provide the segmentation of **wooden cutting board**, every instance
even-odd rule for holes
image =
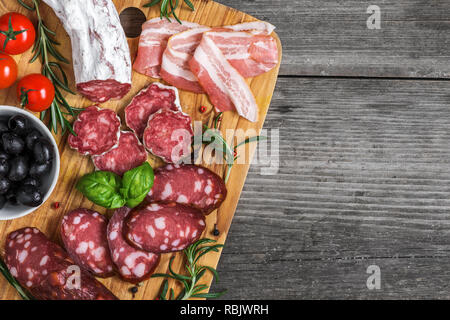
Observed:
[[[61,158],[61,169],[58,183],[49,200],[40,208],[28,216],[12,221],[0,221],[0,245],[2,249],[6,236],[9,232],[25,226],[38,227],[53,240],[60,242],[58,236],[58,226],[64,214],[70,210],[81,207],[90,208],[110,216],[111,212],[94,205],[80,194],[74,187],[78,179],[85,174],[95,170],[89,158],[85,157],[70,149],[67,144],[67,136],[56,136]],[[216,240],[220,243],[224,243],[236,209],[256,145],[256,143],[239,148],[239,155],[246,154],[246,164],[235,164],[227,184],[228,192],[227,199],[217,211],[207,217],[207,227],[203,236]],[[240,117],[234,112],[226,112],[220,128],[223,134],[229,129],[254,129],[258,135],[264,122],[271,101],[279,70],[279,65],[270,72],[248,80],[259,106],[259,122],[252,123]],[[202,0],[192,0],[197,11],[191,12],[184,3],[176,12],[181,19],[209,26],[221,26],[256,20],[254,17],[212,1]],[[210,125],[215,115],[207,96],[180,91],[181,103],[185,112],[189,113],[194,120]],[[64,57],[71,58],[71,48],[70,41],[58,19],[50,8],[43,4],[41,11],[48,28],[57,31],[56,39],[62,44],[59,48]],[[123,110],[135,94],[154,80],[134,72],[131,92],[121,100],[103,104],[102,107],[116,110],[123,119]],[[148,19],[159,16],[159,7],[151,8],[142,8],[150,0],[114,0],[119,13],[130,7],[140,8]],[[121,280],[117,277],[99,280],[121,299],[131,299],[132,295],[129,291],[132,285]],[[155,278],[144,282],[136,295],[135,299],[154,299],[158,296],[163,279]],[[32,53],[28,52],[22,55],[14,57],[19,66],[19,78],[30,73],[40,73],[40,61],[28,64]],[[12,11],[21,12],[35,21],[34,13],[25,10],[14,0],[0,0],[0,15]],[[21,299],[15,290],[8,284],[4,278],[0,276],[0,299]],[[17,105],[15,94],[15,86],[0,91],[0,105]],[[220,252],[207,254],[200,260],[200,264],[216,267],[220,257]],[[70,104],[77,107],[85,107],[93,104],[79,96],[67,96]],[[157,273],[167,273],[169,260],[173,254],[163,254]],[[183,272],[183,253],[177,253],[173,265],[176,272]],[[132,59],[137,55],[138,38],[130,39],[129,42]],[[210,165],[209,167],[221,176],[225,175],[226,165]],[[72,65],[67,65],[65,69],[70,77],[70,83],[74,84]],[[155,167],[162,165],[161,161],[149,155],[149,162]],[[216,223],[221,236],[215,237],[211,234]],[[202,283],[211,284],[212,277],[208,274],[203,279]],[[178,292],[181,288],[171,280],[168,284]],[[207,112],[201,114],[199,110],[202,105],[207,106]],[[281,42],[274,32],[279,48],[281,62]],[[52,205],[56,202],[60,202],[60,208],[54,209]]]

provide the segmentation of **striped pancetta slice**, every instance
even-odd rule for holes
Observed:
[[[160,74],[161,62],[163,53],[166,48],[168,39],[173,35],[192,28],[201,27],[198,24],[185,21],[181,24],[175,21],[170,22],[165,19],[160,19],[159,17],[147,21],[142,27],[142,32],[139,41],[139,45],[137,57],[133,65],[134,70],[142,74],[155,78],[160,78]]]
[[[168,42],[167,47],[163,55],[160,75],[167,82],[181,89],[197,93],[203,93],[203,90],[189,67],[189,61],[192,57],[202,38],[204,32],[209,31],[216,31],[211,37],[215,42],[227,59],[237,70],[244,78],[254,77],[269,71],[277,65],[278,61],[278,50],[276,40],[267,34],[272,32],[275,27],[265,22],[252,22],[218,28],[214,28],[202,27],[189,30],[179,33],[171,37]],[[245,30],[249,32],[240,31]]]
[[[258,117],[258,106],[251,90],[245,80],[235,68],[229,63],[224,55],[214,41],[214,32],[205,32],[200,43],[195,52],[193,57],[189,62],[190,68],[204,90],[209,96],[211,102],[217,110],[224,112],[225,111],[236,110],[239,115],[253,122],[257,121]]]

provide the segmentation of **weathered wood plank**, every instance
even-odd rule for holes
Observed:
[[[277,26],[277,32],[282,40],[284,51],[283,63],[280,75],[322,75],[345,76],[404,77],[448,78],[450,74],[450,55],[448,49],[450,38],[448,16],[450,9],[450,1],[400,0],[386,0],[374,2],[367,0],[330,0],[326,1],[306,0],[260,0],[256,1],[222,0],[221,3],[228,5],[270,22]],[[381,12],[381,30],[371,30],[367,28],[366,21],[369,16],[366,12],[368,5],[379,5]]]
[[[230,288],[224,299],[340,298],[449,298],[450,271],[448,267],[450,239],[450,117],[448,81],[407,81],[328,79],[280,79],[265,128],[280,129],[280,168],[277,176],[260,175],[261,165],[252,165],[219,266],[221,282],[212,289]],[[382,290],[369,291],[366,286],[366,268],[374,263],[382,269]]]

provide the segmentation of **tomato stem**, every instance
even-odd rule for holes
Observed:
[[[32,91],[36,91],[38,90],[31,89],[27,90],[23,87],[21,87],[20,90],[20,98],[21,104],[20,104],[22,108],[29,104],[29,98],[28,93]]]
[[[16,36],[27,31],[29,29],[26,29],[18,31],[14,31],[12,24],[12,15],[10,15],[9,20],[8,26],[8,30],[6,31],[4,31],[0,30],[0,33],[6,36],[3,46],[3,51],[5,51],[7,45],[10,40],[16,40]]]

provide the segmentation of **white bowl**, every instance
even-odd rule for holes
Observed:
[[[24,115],[37,130],[53,144],[55,154],[50,173],[41,179],[42,185],[41,189],[44,195],[43,204],[49,198],[55,187],[58,179],[60,167],[60,159],[58,147],[51,133],[42,121],[31,113],[18,107],[8,106],[0,106],[0,118],[2,118],[19,114]],[[8,202],[0,211],[0,220],[9,220],[19,218],[25,216],[39,208],[40,207],[29,207],[20,204],[16,206],[10,205]]]

